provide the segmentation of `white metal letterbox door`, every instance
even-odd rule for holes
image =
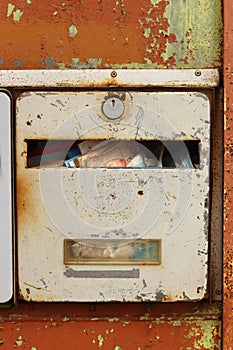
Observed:
[[[12,182],[11,159],[11,97],[6,93],[2,91],[0,93],[0,167],[0,220],[1,224],[0,247],[0,303],[8,302],[13,297],[13,256],[12,251],[13,247],[12,238]]]
[[[69,92],[39,91],[25,92],[18,96],[16,110],[17,210],[19,285],[21,297],[26,300],[45,301],[158,301],[201,300],[207,293],[209,179],[210,128],[211,122],[210,101],[207,94],[194,91],[129,91],[73,91]],[[157,155],[158,163],[143,167],[123,167],[91,166],[76,168],[68,168],[63,165],[68,151],[73,143],[84,141],[126,140],[150,146],[151,153],[158,148],[158,142],[170,152],[171,158],[182,157],[190,142],[198,152],[191,164],[186,164],[187,159],[162,165]],[[63,141],[64,153],[57,156],[57,144],[59,151]],[[46,144],[42,154],[37,153],[39,147]],[[49,152],[54,149],[52,157]]]

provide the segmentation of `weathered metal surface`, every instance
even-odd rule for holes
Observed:
[[[225,34],[224,68],[224,84],[225,88],[224,101],[225,114],[224,127],[224,145],[225,149],[224,166],[224,244],[224,255],[223,264],[224,272],[223,277],[224,297],[223,320],[223,350],[233,350],[233,272],[233,222],[232,218],[233,204],[233,193],[232,191],[233,181],[232,152],[233,142],[232,144],[233,136],[233,111],[232,107],[233,103],[233,87],[232,83],[233,61],[232,52],[233,48],[232,41],[232,31],[233,29],[231,17],[233,12],[233,4],[231,1],[225,0],[224,4],[225,24],[224,30]]]
[[[124,308],[117,304],[91,304],[87,305],[83,304],[25,305],[19,305],[15,310],[2,311],[0,321],[0,339],[1,349],[6,350],[16,348],[22,349],[37,350],[50,348],[75,350],[80,347],[88,350],[95,349],[130,350],[154,349],[165,350],[169,349],[186,350],[221,350],[221,324],[218,304],[207,307],[203,303],[198,307],[197,305],[190,307],[190,305],[170,304],[165,305],[157,304],[124,304]]]
[[[36,69],[73,68],[77,69],[90,68],[206,68],[221,66],[222,40],[221,0],[165,0],[139,0],[135,2],[120,0],[90,0],[85,2],[81,1],[69,0],[65,2],[58,0],[52,2],[44,1],[19,0],[12,2],[2,0],[0,6],[0,32],[5,34],[0,38],[1,45],[0,66],[4,69]]]
[[[46,1],[20,0],[10,2],[3,0],[0,4],[1,53],[0,64],[2,69],[69,68],[161,68],[201,68],[220,67],[222,59],[221,52],[222,31],[220,1],[204,0],[178,0],[162,1],[157,0],[121,1],[56,1],[51,4]],[[52,348],[61,349],[68,348],[72,350],[78,347],[87,349],[102,348],[118,350],[131,349],[141,350],[146,348],[192,350],[220,349],[221,325],[220,305],[216,306],[218,314],[207,308],[208,301],[194,304],[156,304],[156,327],[152,333],[148,326],[148,314],[151,310],[152,304],[114,304],[110,305],[90,304],[86,306],[70,304],[59,305],[41,304],[19,305],[10,310],[7,315],[1,309],[0,344],[2,349],[21,348],[32,350]],[[227,190],[225,228],[226,243],[225,254],[225,319],[224,350],[232,349],[233,322],[232,317],[232,247],[230,215],[232,209],[229,204],[231,200],[231,175],[225,183]],[[224,0],[225,12],[226,53],[228,73],[226,81],[226,101],[229,108],[227,126],[231,128],[231,100],[227,100],[232,94],[231,86],[232,56],[232,0]],[[219,226],[220,200],[214,214]],[[230,154],[228,156],[226,176],[230,170]],[[106,314],[111,327],[104,328]],[[87,316],[95,318],[89,323],[83,323]],[[218,254],[220,246],[216,245],[212,256]],[[114,321],[114,340],[112,336],[112,321]],[[230,146],[231,131],[227,130]],[[215,182],[216,194],[219,182]],[[215,264],[212,271],[214,276],[216,268]],[[215,196],[215,202],[222,196]],[[216,226],[210,230],[219,231]],[[126,328],[129,321],[131,328]]]
[[[99,92],[81,92],[27,92],[20,95],[17,100],[16,138],[17,180],[17,204],[19,279],[20,293],[25,300],[64,301],[103,301],[118,300],[122,301],[151,300],[159,301],[198,300],[203,298],[207,291],[209,162],[211,106],[208,96],[199,92],[124,92],[125,111],[118,120],[107,119],[101,111],[102,104],[108,95],[107,91]],[[166,144],[167,140],[200,140],[200,163],[197,169],[191,168],[178,168],[118,169],[96,168],[70,169],[52,166],[39,168],[27,168],[28,149],[26,140],[45,140],[64,140],[123,139],[130,140],[160,140]],[[135,266],[124,264],[121,268],[112,262],[107,265],[63,265],[63,242],[65,238],[76,240],[103,240],[103,247],[107,240],[161,240],[162,251],[161,263],[157,265],[149,265],[146,260],[143,265]],[[170,147],[169,152],[174,156],[174,150]],[[91,288],[94,278],[96,288]],[[127,270],[129,279],[124,279]],[[104,279],[108,277],[108,285]]]
[[[0,208],[1,235],[0,236],[0,304],[8,301],[12,298],[13,292],[13,232],[12,225],[13,227],[12,212],[12,177],[11,154],[11,127],[12,129],[11,120],[11,97],[5,92],[0,91],[0,106],[1,112],[0,119],[1,121],[0,134]]]
[[[212,140],[213,138],[211,156],[212,179],[211,208],[211,220],[209,230],[211,238],[210,254],[211,258],[211,262],[209,266],[209,272],[211,281],[210,286],[210,298],[217,300],[222,300],[222,274],[223,270],[222,263],[222,244],[223,222],[223,217],[222,213],[223,209],[223,147],[224,149],[223,140],[223,93],[222,88],[218,89],[214,95],[214,104],[215,112],[212,121]]]
[[[5,87],[25,87],[29,88],[34,87],[67,87],[93,87],[125,86],[138,87],[147,87],[151,86],[168,87],[215,87],[219,85],[219,72],[215,69],[206,69],[170,70],[144,70],[140,69],[114,70],[109,69],[101,70],[94,70],[31,70],[13,71],[15,70],[0,71],[0,86]]]

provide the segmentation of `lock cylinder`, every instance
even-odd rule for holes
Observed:
[[[105,116],[109,119],[114,120],[120,118],[123,114],[125,110],[124,102],[122,100],[119,96],[115,95],[111,95],[103,102],[102,107],[102,111]]]

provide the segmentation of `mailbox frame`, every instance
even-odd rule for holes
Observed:
[[[204,90],[211,90],[213,94],[213,99],[218,95],[217,91],[219,84],[219,76],[218,71],[214,69],[202,70],[175,70],[171,71],[165,70],[118,70],[114,71],[110,70],[84,70],[80,71],[74,70],[60,71],[54,70],[46,71],[0,71],[0,87],[5,88],[11,92],[14,97],[23,91],[44,90],[58,91],[71,90],[76,88],[83,89],[89,89],[98,88],[102,89],[137,88],[143,89],[147,88],[160,89],[165,89]],[[209,262],[220,269],[213,271],[209,265],[209,287],[210,297],[215,300],[221,299],[221,255],[219,254],[221,243],[221,233],[218,228],[211,232],[210,257]],[[218,103],[212,103],[212,111],[213,117],[218,115]],[[214,215],[211,215],[211,223],[210,227],[221,227],[217,223],[212,224]],[[214,212],[215,210],[211,203],[210,211]],[[16,265],[17,263],[17,248],[15,253]],[[217,222],[219,219],[215,217],[214,221]],[[214,130],[211,134],[215,135]]]

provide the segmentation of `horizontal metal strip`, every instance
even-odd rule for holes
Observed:
[[[0,70],[0,87],[23,87],[27,88],[42,87],[58,87],[62,88],[73,87],[85,87],[89,88],[98,87],[102,87],[107,88],[111,86],[122,87],[151,87],[155,86],[162,87],[215,87],[219,85],[219,73],[217,69],[202,69],[198,70],[192,69],[181,70],[151,69],[122,69],[118,70],[104,69],[94,69],[76,70],[72,69],[70,70]]]

